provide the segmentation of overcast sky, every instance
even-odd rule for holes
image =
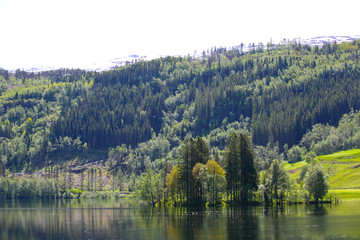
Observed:
[[[203,0],[92,0],[0,0],[0,67],[7,69],[27,68],[42,66],[67,67],[83,67],[90,63],[110,58],[127,56],[131,54],[146,55],[157,55],[178,54],[185,55],[196,50],[206,50],[213,46],[232,46],[242,43],[259,42],[268,43],[271,38],[275,41],[285,38],[290,39],[297,37],[306,38],[327,35],[355,35],[360,34],[359,29],[358,0],[331,1],[303,0],[298,1],[284,0],[259,0],[235,1],[223,0],[219,1]]]

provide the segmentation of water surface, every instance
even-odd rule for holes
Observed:
[[[337,205],[309,206],[288,206],[281,208],[252,207],[248,208],[232,208],[228,207],[199,209],[177,208],[153,208],[145,206],[135,200],[86,200],[12,201],[0,200],[0,239],[160,239],[281,239],[360,239],[360,201],[346,201]]]

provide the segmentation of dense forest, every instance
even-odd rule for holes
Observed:
[[[209,149],[209,158],[219,158],[219,164],[226,155],[226,144],[233,132],[246,135],[254,145],[255,163],[257,170],[268,168],[274,159],[296,161],[306,157],[311,159],[318,154],[329,153],[332,149],[339,150],[357,146],[359,124],[357,111],[360,107],[360,89],[359,41],[338,43],[326,43],[320,46],[310,46],[292,42],[280,45],[268,44],[250,48],[248,52],[243,51],[243,45],[227,48],[213,48],[198,55],[183,57],[169,57],[146,61],[141,61],[125,67],[102,72],[63,69],[38,73],[30,73],[19,70],[11,72],[0,68],[0,162],[2,174],[40,168],[48,165],[52,160],[95,151],[109,152],[105,163],[109,170],[121,170],[130,180],[150,168],[157,173],[168,164],[172,166],[178,164],[186,140],[200,135]],[[353,139],[343,143],[340,138],[331,138],[338,126],[348,129]]]

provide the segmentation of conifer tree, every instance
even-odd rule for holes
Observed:
[[[230,137],[228,141],[227,147],[225,155],[225,165],[227,186],[227,190],[231,200],[238,204],[240,202],[245,205],[254,190],[255,191],[257,187],[257,172],[255,168],[254,161],[254,156],[252,144],[247,136],[243,134],[238,135],[235,131]]]
[[[239,138],[238,134],[234,132],[230,137],[227,143],[227,145],[225,155],[225,166],[227,186],[228,195],[230,196],[230,200],[235,201],[239,201],[240,181],[240,162],[239,164],[240,157],[240,153]]]
[[[193,174],[193,169],[197,163],[205,164],[209,158],[209,151],[206,144],[202,138],[198,137],[195,141],[193,138],[186,140],[182,148],[179,159],[180,161],[179,169],[180,177],[180,182],[183,191],[186,204],[190,205],[199,204],[201,201],[201,199],[197,198],[199,195],[199,189],[196,184]]]
[[[247,136],[243,134],[240,134],[240,167],[241,171],[240,175],[241,197],[241,201],[242,203],[246,203],[253,192],[257,190],[257,177],[258,179],[256,168],[255,170],[255,165],[254,161],[255,157],[252,144]]]

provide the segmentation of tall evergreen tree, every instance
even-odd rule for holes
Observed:
[[[240,167],[241,171],[240,175],[241,197],[241,202],[246,203],[251,196],[253,192],[257,190],[257,185],[258,175],[256,170],[254,161],[255,157],[252,144],[247,136],[243,134],[240,134]]]
[[[193,174],[193,169],[197,163],[205,164],[209,158],[209,151],[206,144],[202,138],[198,137],[195,141],[193,138],[186,140],[182,148],[179,159],[180,163],[179,165],[180,181],[181,186],[184,193],[185,202],[189,205],[193,205],[197,204],[202,201],[197,197],[199,197],[198,188],[195,180]]]
[[[240,162],[239,164],[240,158],[240,153],[239,138],[238,134],[234,132],[230,137],[227,143],[225,155],[225,166],[227,186],[228,195],[230,196],[230,200],[235,201],[239,201],[240,194]]]
[[[245,205],[254,190],[255,191],[257,187],[257,172],[255,168],[254,161],[254,156],[252,144],[247,136],[243,134],[238,135],[235,131],[230,137],[228,141],[227,147],[225,155],[225,165],[227,185],[227,190],[231,200],[238,204],[240,202]]]

